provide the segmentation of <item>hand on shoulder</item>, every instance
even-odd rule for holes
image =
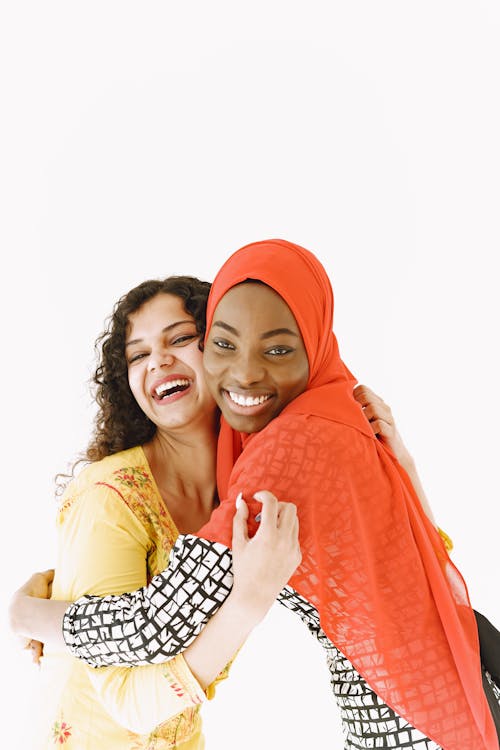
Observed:
[[[248,535],[248,507],[240,493],[233,522],[233,570],[234,576],[233,593],[240,598],[242,606],[265,615],[302,560],[298,536],[299,526],[295,504],[288,502],[280,502],[270,491],[259,491],[253,497],[262,504],[259,527],[256,533],[251,539]]]
[[[360,403],[374,433],[380,440],[384,444],[389,448],[403,467],[408,471],[413,465],[413,459],[402,439],[395,423],[391,408],[385,403],[381,397],[365,385],[359,384],[354,388],[353,393],[355,399]]]

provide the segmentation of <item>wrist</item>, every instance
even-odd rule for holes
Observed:
[[[257,596],[254,594],[250,596],[248,592],[240,591],[233,586],[231,593],[226,602],[233,618],[247,625],[249,631],[263,620],[273,602],[267,597],[261,593]]]
[[[412,456],[409,452],[405,451],[398,459],[400,464],[410,476],[416,472],[416,465],[414,460]]]

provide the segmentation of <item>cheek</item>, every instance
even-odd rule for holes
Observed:
[[[300,394],[305,390],[306,390],[309,379],[309,368],[307,359],[305,363],[298,363],[293,377],[288,381],[287,388],[288,392],[295,397]]]
[[[131,392],[137,402],[140,403],[140,397],[141,391],[139,387],[140,382],[140,378],[139,373],[135,370],[129,370],[128,375],[128,381]]]
[[[217,359],[212,353],[205,351],[203,354],[203,369],[205,374],[205,378],[208,383],[214,379],[220,369],[218,366]]]
[[[204,377],[206,385],[213,399],[217,400],[220,395],[219,391],[220,383],[220,376],[223,369],[222,363],[216,357],[205,352],[203,357],[204,373]]]
[[[305,390],[309,381],[310,375],[310,371],[308,361],[306,361],[306,363],[303,369],[303,374],[302,381],[303,389]]]
[[[218,386],[217,385],[218,381],[212,372],[205,369],[204,374],[205,383],[211,395],[215,396],[218,390]]]
[[[191,349],[186,351],[186,353],[182,358],[180,354],[177,359],[181,361],[192,370],[197,380],[201,379],[203,381],[205,373],[203,362],[203,353],[197,349]]]

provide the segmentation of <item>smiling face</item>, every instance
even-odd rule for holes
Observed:
[[[198,345],[199,339],[194,319],[184,308],[183,301],[176,295],[161,293],[146,302],[135,312],[129,316],[125,348],[130,389],[141,409],[159,429],[172,429],[206,422],[212,424],[215,405],[206,385],[203,372],[202,355]]]
[[[236,430],[247,433],[257,432],[265,427],[288,403],[305,390],[309,375],[308,359],[299,329],[291,310],[280,296],[268,286],[250,282],[235,286],[224,295],[215,309],[211,328],[207,336],[203,358],[206,380],[211,392],[228,423]]]

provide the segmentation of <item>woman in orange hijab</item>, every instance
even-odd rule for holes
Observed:
[[[354,378],[342,361],[333,331],[333,296],[327,274],[311,252],[280,239],[250,244],[233,254],[220,270],[212,286],[207,313],[204,363],[208,385],[222,412],[218,457],[219,507],[197,535],[180,537],[168,570],[139,595],[108,597],[100,609],[92,597],[85,598],[69,609],[65,619],[66,639],[77,656],[101,665],[128,658],[132,664],[159,661],[185,647],[220,604],[231,585],[229,569],[232,520],[238,495],[248,503],[250,536],[258,525],[260,507],[252,495],[262,487],[298,506],[302,562],[279,599],[299,614],[333,654],[333,681],[343,712],[347,747],[442,748],[446,750],[492,750],[498,748],[498,739],[483,688],[476,622],[463,578],[451,561],[439,534],[424,512],[409,479],[390,451],[375,437],[361,407],[353,397]],[[123,628],[123,638],[95,623],[111,622],[113,612],[119,613],[113,624]],[[154,628],[155,638],[144,638],[144,616]],[[347,696],[338,683],[343,670],[350,687]],[[197,570],[202,568],[208,549],[212,557],[200,581]],[[193,590],[195,580],[198,603],[179,592]]]

